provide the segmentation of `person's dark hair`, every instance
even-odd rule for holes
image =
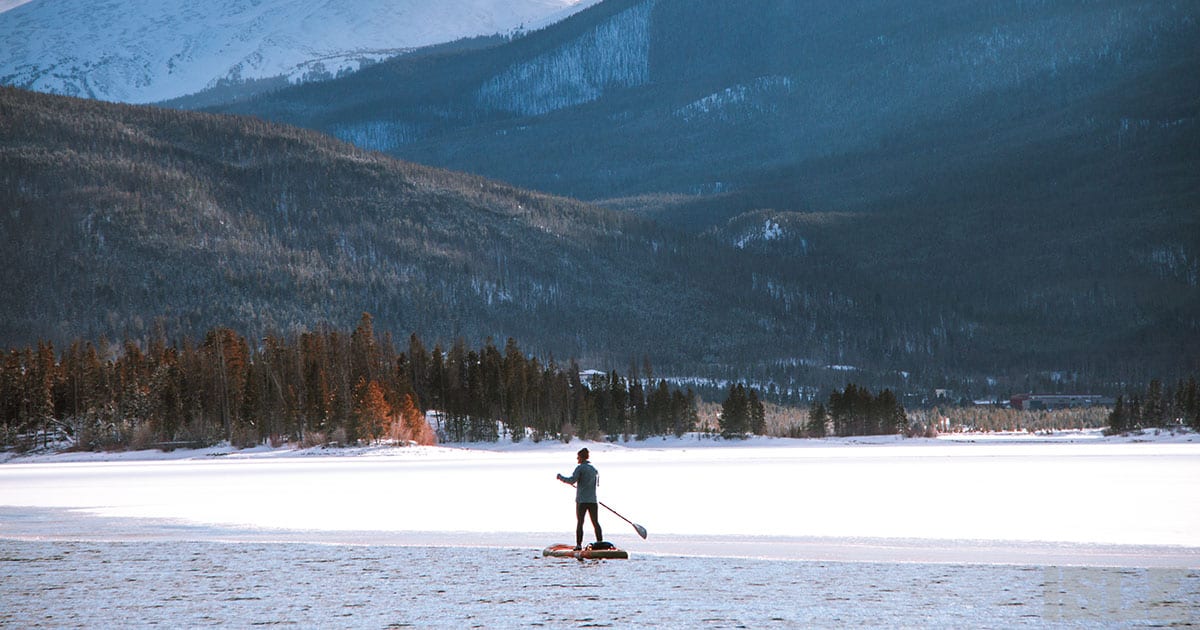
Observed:
[[[581,456],[585,460],[589,458],[589,451],[586,447],[581,449],[580,449],[577,454],[577,455]]]

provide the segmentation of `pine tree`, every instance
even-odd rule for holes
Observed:
[[[502,419],[511,431],[524,426],[522,411],[526,405],[527,388],[525,366],[526,360],[518,345],[514,339],[508,338],[506,342],[502,367],[503,375],[504,399],[505,405]]]
[[[241,400],[245,390],[249,350],[246,341],[229,328],[218,328],[208,333],[205,342],[205,347],[215,394],[216,409],[224,438],[233,442],[233,433],[241,408]],[[129,361],[136,364],[139,357],[135,354]],[[127,355],[133,351],[127,344]]]
[[[411,333],[409,340],[409,348],[407,354],[408,364],[411,371],[409,379],[416,394],[416,399],[428,405],[432,402],[430,378],[430,365],[431,359],[423,344],[416,333]]]
[[[488,337],[480,359],[481,363],[482,395],[483,399],[480,404],[482,417],[500,419],[503,415],[507,406],[507,391],[504,370],[504,356]]]
[[[884,389],[875,400],[879,416],[879,435],[895,435],[904,431],[907,427],[907,415],[903,407],[890,389]]]
[[[841,391],[835,389],[829,396],[828,410],[834,433],[837,437],[844,437],[852,435],[850,420],[850,406],[847,395]],[[847,385],[847,390],[851,387]]]
[[[1124,396],[1118,396],[1113,409],[1108,416],[1109,433],[1118,434],[1123,433],[1129,430],[1130,424],[1124,400]]]
[[[751,432],[756,435],[766,435],[766,426],[765,407],[759,398],[757,390],[751,388],[748,393],[748,403],[749,423]]]
[[[420,410],[412,396],[406,396],[401,416],[404,420],[405,429],[411,440],[420,445],[435,445],[437,441],[436,435],[428,423],[425,416]]]
[[[388,429],[392,424],[393,413],[387,401],[382,388],[377,381],[368,381],[361,377],[355,389],[354,412],[354,418],[358,429],[357,434],[364,438],[369,443],[377,441],[387,433]]]
[[[446,356],[444,368],[445,376],[445,399],[441,409],[446,415],[452,427],[460,427],[472,419],[471,406],[468,396],[468,353],[464,337],[457,337],[453,343],[449,352]],[[476,417],[474,422],[478,422],[481,418]]]
[[[52,344],[39,341],[36,359],[31,367],[26,390],[29,402],[29,419],[39,432],[42,438],[42,447],[47,446],[51,427],[55,420],[54,389],[58,368]]]
[[[1190,377],[1185,387],[1184,402],[1184,413],[1185,421],[1193,430],[1200,431],[1200,391],[1198,391],[1198,385],[1195,377]]]
[[[302,379],[299,385],[304,393],[301,399],[302,435],[309,432],[324,433],[331,430],[332,402],[333,394],[329,380],[325,342],[325,336],[314,333],[304,333],[300,339],[301,349]]]
[[[730,439],[734,438],[745,439],[750,420],[749,415],[748,398],[744,387],[741,383],[731,386],[729,394],[722,405],[720,421],[722,438]]]
[[[820,438],[826,437],[827,433],[826,425],[828,421],[828,414],[825,406],[818,401],[813,404],[809,414],[809,419],[806,428],[806,432],[809,437]]]
[[[623,434],[627,441],[629,434],[627,411],[628,392],[625,381],[616,370],[612,370],[609,375],[608,402],[608,414],[607,423],[603,430],[611,439],[618,435]]]
[[[1152,379],[1149,385],[1142,407],[1143,426],[1148,427],[1160,427],[1165,425],[1164,421],[1166,413],[1166,408],[1164,400],[1164,394],[1161,382],[1157,379]]]
[[[693,392],[689,389],[686,395],[676,388],[671,394],[669,413],[669,421],[667,425],[670,429],[672,434],[678,438],[695,429],[696,419],[696,412]],[[659,380],[660,386],[665,389],[666,380]]]
[[[350,345],[345,334],[330,330],[327,335],[326,346],[328,350],[327,359],[327,370],[331,391],[329,423],[336,441],[345,445],[354,445],[359,438],[353,412],[354,390],[355,383],[350,380]]]
[[[0,368],[0,426],[3,430],[3,444],[10,444],[14,442],[19,428],[23,370],[20,360],[20,354],[14,350],[8,352],[4,357],[3,364]]]
[[[382,375],[377,341],[374,332],[372,316],[364,311],[361,316],[359,325],[351,335],[350,379],[357,384],[360,380],[371,381],[379,379]]]
[[[629,391],[630,418],[634,428],[635,435],[638,440],[644,440],[649,436],[657,433],[654,420],[648,412],[646,398],[641,381],[635,378],[631,380]]]
[[[665,380],[660,380],[655,388],[650,392],[645,409],[646,420],[643,427],[639,431],[639,437],[644,440],[647,436],[660,434],[664,426],[676,435],[680,435],[679,426],[683,420],[680,401],[674,398]]]
[[[1126,407],[1127,423],[1127,430],[1132,430],[1144,428],[1143,409],[1140,395],[1135,393],[1129,400]]]
[[[430,355],[428,366],[429,390],[429,403],[434,409],[441,410],[445,409],[446,380],[444,355],[440,344],[435,344],[434,348]]]

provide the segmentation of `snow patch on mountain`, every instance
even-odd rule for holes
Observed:
[[[734,244],[738,249],[743,249],[750,243],[756,241],[768,241],[778,239],[783,237],[784,233],[780,224],[771,219],[765,219],[761,229],[745,233],[735,240]]]
[[[413,142],[423,137],[425,132],[424,127],[418,124],[384,120],[376,120],[357,123],[338,124],[332,127],[331,132],[340,139],[365,149],[384,152],[392,150],[401,145]]]
[[[286,76],[292,81],[333,76],[411,49],[477,35],[521,32],[591,5],[593,0],[364,0],[348,4],[323,0],[214,0],[203,4],[178,0],[35,0],[13,6],[18,0],[0,0],[7,9],[0,12],[0,83],[46,92],[132,103],[154,102],[191,94],[225,82]]]
[[[738,84],[696,100],[677,110],[674,114],[687,122],[710,121],[733,122],[750,117],[777,111],[776,100],[791,94],[793,90],[793,83],[790,78],[783,76],[767,76],[758,78],[748,84]]]
[[[477,102],[485,108],[532,116],[540,115],[598,99],[606,89],[635,87],[648,83],[651,12],[657,0],[648,0],[618,14],[567,45],[514,66],[484,83],[477,92]]]
[[[603,0],[577,0],[566,8],[555,12],[529,23],[523,25],[521,30],[525,32],[530,32],[542,29],[565,19],[574,14],[600,3]]]
[[[800,253],[807,254],[809,249],[809,242],[802,236],[785,228],[777,219],[765,218],[761,225],[753,224],[748,228],[742,231],[733,239],[732,244],[739,249],[743,249],[754,244],[788,240],[799,248]]]
[[[1153,249],[1146,258],[1149,265],[1159,276],[1167,278],[1174,278],[1190,287],[1200,286],[1200,256],[1190,253],[1187,247],[1180,245],[1161,245]]]

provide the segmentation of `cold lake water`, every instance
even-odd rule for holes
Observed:
[[[562,627],[786,628],[805,627],[1126,627],[1200,624],[1200,570],[1173,568],[1129,568],[793,561],[636,555],[628,561],[578,561],[541,557],[539,549],[415,547],[277,543],[158,541],[0,541],[0,626],[16,628],[266,626],[379,628]]]

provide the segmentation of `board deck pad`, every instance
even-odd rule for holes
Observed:
[[[573,558],[580,560],[591,559],[628,559],[629,555],[627,551],[615,548],[607,549],[592,549],[590,545],[576,551],[573,546],[568,544],[557,544],[546,547],[543,551],[543,557],[550,557]]]

